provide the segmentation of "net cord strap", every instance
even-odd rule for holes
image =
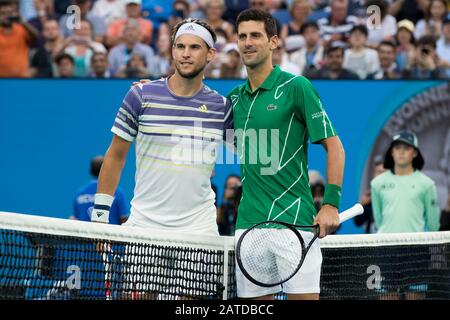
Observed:
[[[85,238],[125,242],[136,242],[146,244],[179,246],[189,248],[194,248],[218,250],[223,250],[227,252],[234,247],[234,237],[214,236],[207,236],[188,233],[162,230],[115,225],[100,224],[89,222],[30,215],[7,212],[0,212],[0,229],[38,233]]]

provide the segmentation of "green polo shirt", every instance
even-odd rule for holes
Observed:
[[[259,88],[252,92],[249,81],[235,88],[228,96],[233,106],[234,127],[236,138],[235,142],[240,162],[243,192],[239,208],[236,229],[246,229],[259,222],[270,220],[276,220],[294,224],[312,225],[316,213],[309,184],[307,159],[308,139],[313,143],[337,135],[323,107],[317,92],[307,78],[287,73],[276,66]]]

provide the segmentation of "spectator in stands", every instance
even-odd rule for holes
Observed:
[[[377,80],[394,79],[400,79],[402,74],[400,70],[399,71],[395,62],[396,54],[396,49],[395,44],[389,41],[384,41],[380,43],[378,48],[379,66],[380,66],[378,70],[368,75],[367,79]]]
[[[281,39],[285,40],[289,37],[296,37],[300,36],[302,26],[306,23],[309,16],[311,12],[311,3],[307,0],[293,0],[289,7],[289,12],[292,18],[292,19],[288,24],[284,24],[280,33]]]
[[[159,29],[161,23],[165,23],[168,19],[172,11],[173,0],[163,0],[165,1],[157,0],[142,0],[142,9],[143,17],[151,21],[152,21],[155,32]]]
[[[424,18],[417,22],[414,35],[416,40],[423,36],[428,35],[433,36],[437,38],[441,35],[442,25],[443,20],[447,17],[447,5],[446,0],[430,0],[430,2]]]
[[[51,20],[55,20],[59,21],[60,15],[54,12],[54,0],[33,0],[34,4],[37,15],[28,21],[39,33],[39,38],[37,39],[32,47],[34,48],[38,48],[43,46],[45,41],[43,34],[44,25],[46,21]]]
[[[282,39],[280,39],[279,38],[277,47],[272,53],[272,61],[273,65],[279,65],[282,70],[291,73],[295,75],[300,75],[301,70],[300,70],[299,66],[291,62],[290,61],[288,56],[285,50],[284,44]]]
[[[376,233],[376,229],[374,224],[372,204],[371,198],[371,194],[370,190],[365,192],[364,192],[360,200],[360,202],[364,209],[364,213],[354,218],[355,225],[360,226],[364,226],[365,232],[366,234],[372,233]],[[384,160],[381,155],[377,155],[374,159],[372,168],[371,173],[371,180],[372,180],[379,175],[385,172],[384,164]]]
[[[220,72],[219,78],[224,79],[236,79],[245,78],[246,74],[245,68],[243,66],[242,60],[241,60],[238,48],[236,43],[229,43],[224,47],[223,53],[225,56],[225,61],[222,62]]]
[[[123,43],[116,46],[111,49],[109,55],[109,62],[110,66],[113,76],[121,67],[126,66],[131,57],[131,55],[135,53],[139,54],[144,57],[149,72],[151,72],[153,64],[152,65],[152,60],[154,57],[154,52],[152,48],[145,44],[138,41],[141,39],[141,32],[140,25],[138,20],[129,19],[125,25],[123,31],[122,40],[123,38]]]
[[[25,21],[29,21],[31,19],[37,16],[37,13],[35,7],[35,0],[21,0],[17,1],[17,0],[15,1],[19,3],[19,14]]]
[[[367,9],[366,11],[367,5],[367,1],[365,0],[349,0],[349,3],[348,10],[347,14],[350,15],[354,16],[360,19],[366,19],[367,17]]]
[[[96,0],[93,6],[92,10],[92,14],[99,17],[103,19],[105,25],[108,26],[118,20],[126,18],[125,4],[123,0]]]
[[[216,34],[217,39],[213,47],[216,49],[216,57],[212,62],[208,63],[205,69],[205,77],[214,78],[220,78],[220,75],[222,67],[227,62],[228,58],[227,54],[223,51],[225,47],[230,42],[230,38],[229,40],[228,35],[222,28],[218,28],[214,30]]]
[[[442,34],[438,41],[437,40],[437,45],[436,52],[441,62],[441,67],[446,68],[447,78],[450,78],[450,19],[446,18],[443,22],[442,27]]]
[[[172,11],[167,21],[169,32],[170,33],[173,28],[180,22],[185,19],[189,17],[190,13],[190,5],[188,1],[184,0],[175,0],[172,7]]]
[[[206,20],[206,7],[208,3],[209,0],[187,0],[189,1],[190,9],[190,17],[196,19],[202,20]]]
[[[152,22],[148,20],[143,18],[141,12],[141,0],[124,0],[126,7],[126,18],[118,20],[113,23],[108,27],[106,39],[106,45],[111,48],[121,43],[124,30],[126,24],[131,20],[137,21],[140,29],[140,37],[139,41],[144,44],[151,44],[153,31],[153,26]]]
[[[90,208],[94,206],[94,199],[97,188],[98,178],[103,161],[103,156],[96,156],[91,160],[90,169],[90,173],[93,178],[89,183],[78,190],[74,198],[73,207],[73,213],[70,217],[71,220],[91,221],[90,212]],[[109,223],[117,225],[124,224],[127,220],[129,211],[125,196],[123,192],[119,187],[114,196],[114,200],[111,207],[109,217]]]
[[[325,188],[325,184],[324,179],[318,170],[309,170],[308,173],[310,184],[310,186],[313,198],[314,204],[315,209],[319,212],[322,206],[323,199]]]
[[[89,77],[92,78],[96,78],[100,79],[111,78],[111,73],[109,69],[108,58],[108,57],[107,53],[101,52],[96,52],[92,55],[90,64],[91,66],[91,72],[89,73]]]
[[[92,40],[92,28],[90,22],[87,20],[80,20],[80,28],[75,30],[73,35],[64,40],[61,48],[57,51],[67,53],[73,57],[75,64],[74,77],[87,77],[90,70],[90,64],[92,55],[96,52],[101,52],[106,53],[107,51],[103,44]]]
[[[70,78],[74,77],[74,67],[75,67],[73,58],[71,55],[64,53],[60,53],[62,54],[58,54],[55,58],[56,70],[56,77],[61,78]]]
[[[73,0],[55,0],[54,3],[55,12],[58,14],[63,15],[67,13],[67,9],[72,3],[73,5]]]
[[[102,18],[96,15],[90,11],[92,4],[92,0],[72,0],[72,4],[78,6],[80,10],[80,20],[88,20],[91,24],[92,32],[94,41],[101,43],[103,43],[106,32],[106,26]],[[60,27],[64,38],[70,37],[79,26],[73,25],[74,20],[73,13],[69,13],[62,16],[60,20]]]
[[[359,79],[357,74],[343,67],[344,55],[344,44],[341,42],[333,42],[328,49],[326,49],[325,57],[324,61],[324,65],[321,69],[315,70],[317,69],[308,70],[305,74],[306,78],[317,79],[325,79],[334,80],[338,79],[347,80],[355,80]]]
[[[415,25],[420,19],[424,18],[425,12],[427,11],[429,0],[388,0],[389,4],[388,11],[390,15],[394,16],[399,21],[406,19],[412,21]]]
[[[30,77],[29,66],[29,45],[38,38],[38,31],[33,27],[22,19],[19,14],[17,4],[12,1],[4,1],[0,3],[0,77]]]
[[[240,177],[236,175],[230,175],[226,179],[222,201],[221,205],[218,211],[217,220],[220,235],[229,236],[233,236],[235,231],[235,226],[237,215],[237,211],[239,204],[242,192],[242,185]]]
[[[218,28],[214,30],[216,34],[217,38],[216,43],[214,44],[214,48],[218,51],[216,52],[222,52],[222,51],[226,44],[230,42],[230,39],[227,34],[226,31],[220,28]],[[235,42],[233,41],[231,41],[231,42]]]
[[[448,200],[446,208],[445,208],[441,211],[440,220],[440,231],[450,231],[450,193],[448,196]]]
[[[302,26],[301,30],[301,34],[305,41],[304,47],[296,51],[290,55],[290,59],[292,63],[296,64],[300,69],[300,74],[304,74],[306,71],[314,69],[319,69],[324,56],[324,48],[320,41],[320,34],[318,24],[315,22],[307,22]]]
[[[434,36],[424,36],[418,40],[414,58],[409,61],[408,60],[408,64],[403,72],[402,77],[405,79],[446,79],[447,75],[446,73],[446,69],[442,67],[438,57],[436,53],[436,42]]]
[[[379,63],[378,54],[376,50],[366,47],[367,41],[368,31],[366,25],[355,25],[351,31],[349,40],[351,47],[345,50],[344,61],[344,66],[345,68],[354,72],[362,79],[366,79],[367,75],[376,72],[380,68]]]
[[[221,29],[225,31],[228,39],[234,39],[234,29],[233,25],[223,19],[222,16],[225,9],[224,4],[224,0],[211,0],[206,3],[205,11],[206,15],[206,21],[214,30]]]
[[[436,186],[432,180],[421,172],[425,162],[419,148],[418,140],[415,134],[409,131],[402,131],[394,136],[385,156],[384,167],[388,170],[371,181],[371,192],[374,220],[379,233],[391,233],[437,231],[439,227],[439,210]]]
[[[137,53],[133,53],[125,66],[122,67],[116,72],[115,77],[120,78],[135,78],[144,79],[149,78],[152,76],[148,70],[147,65],[145,58],[141,55]]]
[[[238,14],[242,11],[248,8],[249,8],[249,0],[225,0],[225,7],[226,9],[223,17],[228,21],[234,24],[236,20]]]
[[[43,46],[39,47],[31,57],[31,65],[30,72],[32,77],[39,77],[50,78],[54,76],[54,71],[53,61],[58,52],[57,52],[61,47],[64,40],[63,39],[60,32],[59,25],[57,20],[48,20],[44,22],[43,37],[44,41]]]
[[[376,6],[379,8],[381,17],[381,24],[368,26],[368,38],[367,45],[373,48],[377,49],[379,43],[383,41],[393,41],[397,32],[397,20],[391,15],[387,14],[387,3],[383,0],[369,0],[365,2],[368,9],[371,6]],[[374,19],[373,22],[379,22],[378,19]]]
[[[317,21],[320,28],[321,35],[322,39],[326,42],[323,46],[328,46],[330,42],[337,41],[346,42],[349,34],[352,29],[358,22],[358,20],[355,16],[347,15],[348,7],[348,0],[331,0],[331,11],[329,17],[322,18]]]
[[[413,23],[408,20],[401,20],[397,25],[398,29],[396,37],[397,48],[396,59],[397,66],[400,71],[404,70],[408,64],[409,61],[413,61],[415,58],[415,45],[414,32],[415,28]]]
[[[164,33],[160,32],[157,42],[157,53],[154,58],[152,73],[153,77],[157,78],[160,77],[168,76],[170,66],[172,62],[172,56],[170,35],[168,33]]]
[[[249,8],[252,9],[257,9],[265,11],[268,13],[270,13],[271,7],[271,1],[265,0],[249,0]],[[282,29],[282,26],[278,20],[274,17],[276,24],[277,33],[278,37],[280,37],[280,33]]]

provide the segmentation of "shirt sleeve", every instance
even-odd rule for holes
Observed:
[[[381,198],[377,188],[376,187],[372,181],[371,186],[371,200],[373,215],[375,225],[378,230],[379,230],[381,225],[382,225],[382,207]]]
[[[309,80],[304,77],[297,77],[294,81],[296,80],[295,85],[295,97],[297,100],[296,106],[305,123],[312,143],[317,143],[322,140],[331,137],[336,136],[337,134],[326,112],[323,107],[321,100],[317,92]]]
[[[114,124],[111,130],[113,133],[126,140],[133,143],[137,135],[139,124],[139,116],[141,112],[142,104],[142,84],[139,84],[132,87],[128,92],[124,99],[115,119]]]
[[[438,231],[440,224],[439,220],[440,216],[436,187],[433,183],[427,190],[425,194],[425,211],[426,231]]]

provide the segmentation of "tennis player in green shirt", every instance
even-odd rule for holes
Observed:
[[[283,71],[277,66],[272,66],[272,53],[277,47],[278,40],[275,19],[269,14],[261,10],[249,9],[240,13],[236,22],[239,50],[248,75],[248,80],[229,94],[233,109],[236,146],[241,165],[243,192],[238,213],[235,238],[237,242],[244,231],[257,223],[268,220],[277,220],[289,223],[306,225],[319,224],[321,238],[333,232],[339,225],[338,211],[340,202],[345,157],[343,147],[314,87],[305,77],[294,75]],[[275,293],[282,291],[288,294],[288,299],[318,299],[320,291],[320,275],[322,259],[319,243],[317,240],[308,253],[305,261],[296,276],[279,286],[267,288],[256,286],[244,276],[238,266],[236,273],[238,296],[242,298],[265,299],[272,299]],[[309,184],[307,155],[308,141],[322,145],[327,153],[327,182],[323,204],[320,212],[316,212]],[[307,244],[314,235],[310,232],[301,232]]]

